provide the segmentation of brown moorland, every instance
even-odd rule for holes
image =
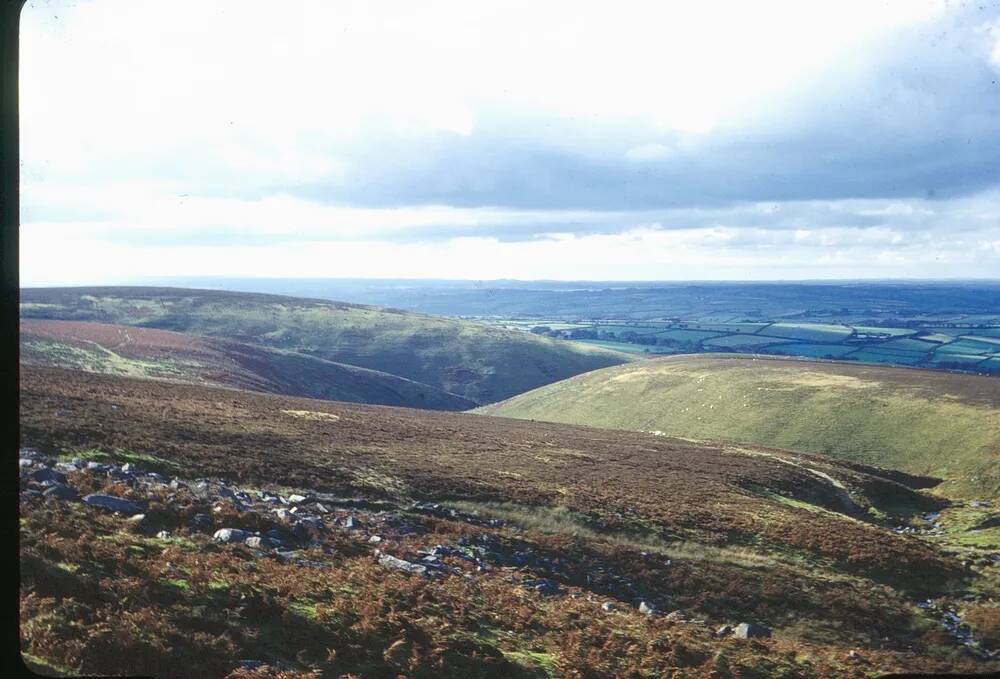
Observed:
[[[476,538],[539,555],[537,560],[439,580],[388,573],[359,543],[329,534],[309,558],[327,563],[320,573],[291,562],[252,558],[243,547],[213,545],[201,534],[180,532],[184,541],[160,543],[127,532],[122,521],[69,504],[22,500],[22,629],[29,656],[50,666],[100,672],[156,669],[165,677],[168,660],[222,675],[245,657],[282,658],[294,671],[367,676],[664,676],[862,676],[883,671],[982,671],[999,666],[970,657],[915,601],[959,595],[973,587],[979,572],[916,536],[893,534],[886,524],[945,504],[917,490],[932,480],[814,455],[750,446],[712,445],[638,433],[448,413],[337,403],[26,366],[22,371],[22,442],[50,455],[101,454],[159,461],[179,477],[214,477],[245,486],[288,488],[384,503],[415,526],[384,549],[403,559],[421,545]],[[468,515],[504,518],[496,526],[412,513],[417,499],[457,508]],[[769,625],[775,637],[741,641],[712,635],[714,626],[746,621]],[[631,591],[681,614],[645,617],[630,596],[609,594],[608,579],[632,582]],[[563,596],[547,597],[515,585],[525,576],[548,578],[566,589]],[[159,498],[155,510],[168,518],[184,499],[177,493]],[[81,492],[99,489],[92,480],[73,474]],[[111,483],[102,489],[126,496],[135,489]],[[223,507],[231,521],[250,519]]]

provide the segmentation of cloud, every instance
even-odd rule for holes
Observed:
[[[1000,236],[1000,12],[996,4],[855,0],[819,7],[789,0],[712,5],[622,2],[611,8],[569,2],[484,4],[460,2],[288,2],[277,12],[271,3],[104,0],[77,3],[30,1],[23,11],[21,73],[23,264],[30,277],[131,275],[143,269],[200,275],[231,267],[233,275],[443,275],[438,259],[455,275],[558,278],[707,277],[801,275],[996,275]],[[73,264],[74,251],[94,259]]]

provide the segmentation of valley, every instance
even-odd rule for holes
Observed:
[[[22,658],[44,675],[160,673],[177,661],[211,676],[251,677],[689,677],[856,676],[905,671],[982,672],[1000,669],[1000,421],[1000,384],[993,377],[852,362],[708,353],[652,357],[586,345],[503,319],[450,319],[345,303],[241,293],[139,288],[24,290],[21,309],[20,501]],[[666,329],[675,340],[716,332],[702,326]],[[547,332],[577,329],[552,322]]]
[[[406,378],[480,404],[495,401],[574,374],[634,360],[631,355],[458,320],[353,304],[256,294],[161,288],[37,288],[21,291],[21,316],[30,319],[87,321],[187,333],[288,351]]]

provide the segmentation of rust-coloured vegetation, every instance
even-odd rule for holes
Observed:
[[[197,494],[188,482],[154,487],[78,471],[67,480],[80,494],[99,491],[145,503],[146,527],[140,531],[121,517],[75,503],[22,494],[22,642],[26,661],[49,672],[260,677],[298,676],[437,677],[865,676],[886,671],[981,671],[998,666],[968,655],[913,603],[916,598],[941,596],[964,588],[975,574],[917,537],[891,533],[882,522],[891,509],[865,493],[877,486],[893,499],[893,507],[924,509],[937,503],[884,470],[776,450],[704,445],[649,435],[454,414],[343,404],[28,367],[22,371],[22,442],[52,456],[97,449],[104,455],[166,461],[182,478],[214,477],[242,487],[364,498],[363,510],[333,509],[326,524],[341,526],[349,513],[359,525],[311,532],[294,559],[211,541],[213,530],[234,525],[253,532],[288,531],[289,519]],[[413,562],[431,545],[478,545],[492,560],[484,568],[444,551],[442,577],[411,576],[380,566],[375,551]],[[744,640],[714,635],[715,628],[746,621],[768,625],[773,638]],[[431,501],[462,509],[457,513],[422,509],[412,501]],[[655,602],[660,615],[647,616],[636,607],[639,600]],[[977,623],[988,634],[993,609],[984,608]],[[539,579],[550,582],[559,594],[535,591]],[[197,514],[209,515],[209,525],[191,527]],[[335,417],[290,416],[290,412],[326,413]]]

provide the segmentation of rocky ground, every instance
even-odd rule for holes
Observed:
[[[770,628],[748,620],[711,620],[672,606],[670,597],[650,591],[606,563],[590,563],[587,568],[544,552],[516,536],[519,530],[500,519],[486,517],[431,502],[414,502],[404,506],[383,500],[339,496],[302,489],[249,488],[214,478],[185,479],[144,470],[131,463],[116,465],[77,458],[61,462],[31,449],[20,450],[22,512],[29,513],[50,505],[73,504],[118,523],[122,532],[150,537],[164,544],[229,545],[235,558],[274,561],[312,571],[330,570],[344,553],[369,559],[383,569],[430,580],[454,578],[467,581],[486,576],[551,600],[566,599],[593,605],[593,616],[625,611],[690,627],[707,639],[756,639],[772,637]],[[975,638],[953,604],[944,599],[920,601],[917,605],[939,620],[943,628],[976,660],[1000,659],[1000,650],[986,648]],[[231,670],[238,673],[294,673],[302,668],[278,658],[239,658]],[[641,552],[640,557],[656,568],[670,568],[674,562],[660,554]],[[462,526],[451,540],[441,541],[441,521]],[[863,665],[863,654],[852,649],[845,659]],[[183,573],[168,566],[162,577],[168,580]],[[394,653],[390,645],[384,656],[391,659]]]

